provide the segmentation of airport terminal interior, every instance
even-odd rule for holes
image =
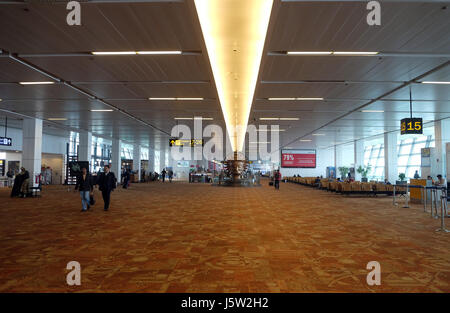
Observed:
[[[140,292],[165,293],[410,292],[449,293],[450,285],[450,214],[448,210],[450,163],[450,5],[449,1],[389,0],[384,1],[228,0],[160,0],[22,1],[0,1],[0,292]],[[69,284],[69,263],[76,262],[81,270],[81,282]]]

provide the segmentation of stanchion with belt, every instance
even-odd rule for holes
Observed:
[[[444,233],[449,233],[450,231],[445,228],[445,218],[446,218],[448,213],[447,202],[448,202],[447,195],[447,189],[444,187],[443,187],[439,190],[441,190],[441,227],[435,230],[438,231],[446,232]]]

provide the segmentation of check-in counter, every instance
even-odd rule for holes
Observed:
[[[422,196],[423,196],[422,192],[423,192],[421,188],[409,188],[410,196],[410,198],[411,200],[422,201]],[[419,186],[427,186],[427,180],[425,179],[410,179],[410,185]]]

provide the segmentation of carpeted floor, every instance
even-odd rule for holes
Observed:
[[[80,213],[79,193],[67,192],[67,187],[59,186],[45,187],[42,198],[30,199],[9,199],[9,190],[0,188],[0,292],[285,292],[450,292],[450,234],[436,233],[439,222],[423,212],[423,207],[416,205],[409,208],[393,207],[391,198],[350,198],[291,184],[282,184],[279,192],[266,185],[260,188],[237,188],[215,187],[206,184],[168,183],[133,184],[130,190],[118,190],[113,193],[111,210],[104,213],[100,194],[96,190],[97,202],[92,212]],[[73,259],[81,264],[81,286],[66,286],[66,264]],[[381,265],[381,286],[368,286],[366,281],[368,261],[378,261]]]

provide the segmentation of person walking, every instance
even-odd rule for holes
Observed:
[[[127,189],[129,186],[130,178],[131,174],[130,176],[130,171],[131,170],[127,169],[124,171],[123,182],[123,186],[121,186],[125,189]]]
[[[416,170],[414,175],[414,179],[419,179],[420,177],[419,172],[418,174],[418,170]]]
[[[165,178],[166,174],[167,173],[165,169],[163,169],[162,173],[161,171],[162,180],[163,184],[165,182]]]
[[[173,174],[174,174],[172,170],[173,169],[169,169],[168,174],[169,182],[171,183],[173,178]]]
[[[281,178],[281,174],[279,170],[277,170],[274,175],[274,185],[275,189],[279,189],[279,186]]]
[[[11,169],[9,169],[6,176],[7,176],[8,180],[8,187],[12,188],[14,180],[14,171]]]
[[[104,202],[104,210],[107,211],[109,210],[110,200],[110,195],[112,191],[116,188],[117,180],[114,173],[110,171],[110,167],[108,165],[104,166],[104,172],[100,174],[100,176],[98,179],[98,183],[99,189],[102,193],[102,197]]]
[[[87,170],[84,166],[82,169],[82,173],[77,176],[76,186],[75,187],[75,191],[79,190],[82,203],[82,208],[81,212],[85,212],[90,209],[90,197],[93,192],[93,180],[91,174],[87,172]]]

